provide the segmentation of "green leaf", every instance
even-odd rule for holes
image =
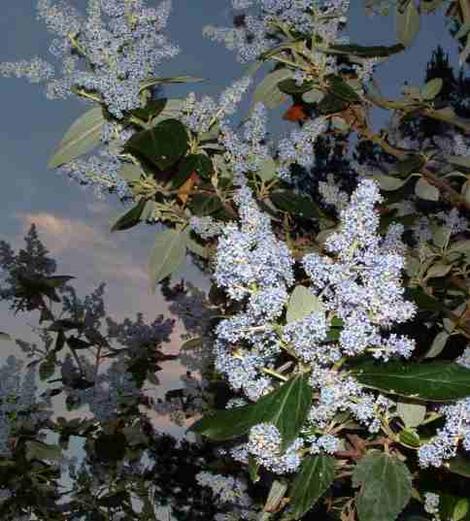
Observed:
[[[138,155],[155,165],[162,170],[170,167],[185,154],[189,147],[188,140],[188,135],[183,124],[175,119],[168,119],[159,123],[153,128],[140,132],[131,137],[126,144],[126,149],[130,152]]]
[[[360,101],[360,97],[356,91],[345,81],[339,76],[332,75],[328,77],[329,87],[330,91],[337,97],[345,102],[351,103]]]
[[[417,181],[415,187],[415,191],[416,195],[422,199],[432,201],[439,201],[439,190],[422,177]]]
[[[284,499],[284,495],[287,490],[288,486],[285,481],[278,480],[274,480],[271,486],[269,494],[262,512],[271,513],[277,512],[280,508]]]
[[[257,173],[261,180],[265,182],[268,182],[272,180],[276,177],[276,171],[277,169],[275,161],[271,158],[267,158],[269,159],[264,160],[261,165]]]
[[[459,455],[447,461],[445,464],[449,471],[453,473],[470,479],[470,457]]]
[[[289,78],[278,83],[278,88],[283,92],[290,95],[301,94],[305,93],[310,90],[311,90],[314,84],[313,82],[303,82],[302,84],[298,84],[295,79]]]
[[[137,204],[121,216],[114,224],[111,229],[111,231],[127,230],[137,225],[139,222],[147,201],[145,198],[140,198]]]
[[[320,217],[321,212],[312,200],[308,197],[296,194],[296,193],[289,190],[277,190],[272,193],[270,197],[273,204],[280,210],[307,218]]]
[[[194,172],[204,179],[208,179],[213,169],[212,163],[208,156],[204,154],[190,154],[183,159],[179,167],[176,175],[171,180],[172,185],[177,188],[183,184],[191,175]]]
[[[142,82],[140,87],[141,91],[147,89],[156,85],[164,84],[183,83],[195,83],[204,81],[203,78],[196,77],[188,75],[182,75],[182,76],[154,78],[150,78]]]
[[[163,109],[157,115],[157,116],[152,119],[152,124],[155,125],[159,123],[168,119],[177,119],[180,115],[184,101],[180,99],[176,98],[174,99],[165,99],[165,105]]]
[[[141,167],[131,163],[124,163],[119,171],[119,176],[127,182],[135,182],[141,179],[144,174],[144,172]]]
[[[403,421],[406,427],[416,427],[420,425],[423,421],[426,415],[426,408],[424,405],[420,404],[405,402],[397,402],[397,412],[400,417]]]
[[[55,371],[55,361],[54,357],[47,357],[39,366],[39,376],[41,381],[44,381],[52,377]]]
[[[421,96],[426,100],[431,100],[435,98],[441,91],[443,86],[443,82],[442,78],[433,78],[424,85],[421,90]]]
[[[312,104],[321,102],[324,96],[324,92],[316,88],[313,88],[306,92],[302,95],[302,100],[306,103]]]
[[[397,44],[390,46],[364,46],[353,44],[348,44],[344,45],[331,45],[327,51],[339,54],[346,54],[363,58],[386,57],[404,50],[404,46],[401,44]]]
[[[421,400],[446,401],[464,398],[470,395],[470,369],[464,367],[453,362],[437,361],[418,363],[413,362],[405,363],[398,361],[378,364],[368,361],[356,364],[352,372],[359,382],[368,387],[389,393]]]
[[[156,284],[180,268],[184,261],[186,250],[186,234],[176,229],[169,228],[164,230],[157,232],[154,245],[150,257],[150,264],[149,266],[152,285]]]
[[[398,39],[405,47],[409,47],[411,45],[420,29],[420,15],[418,11],[414,0],[409,0],[403,9],[398,6],[396,13],[396,26]]]
[[[189,206],[193,214],[197,216],[205,216],[210,215],[216,212],[221,209],[223,205],[222,201],[218,195],[214,194],[210,194],[196,193],[191,199]]]
[[[299,519],[309,511],[326,491],[332,483],[335,477],[336,465],[335,459],[330,456],[322,454],[323,455],[308,456],[303,462],[299,472],[296,476],[292,484],[291,491],[291,500],[292,514],[295,519]]]
[[[379,183],[381,189],[385,191],[394,191],[399,189],[403,186],[408,182],[408,178],[404,179],[399,178],[388,175],[378,173],[373,175],[374,179]]]
[[[58,461],[61,457],[61,448],[57,445],[51,445],[37,441],[33,440],[29,440],[25,442],[26,450],[26,458],[28,461],[35,460],[43,460]]]
[[[284,448],[288,446],[297,436],[307,416],[312,399],[312,392],[305,375],[298,375],[284,384],[274,391],[260,398],[256,403],[230,409],[218,411],[201,419],[192,426],[192,430],[214,440],[221,441],[238,437],[244,435],[254,426],[260,423],[266,422],[274,424],[278,429],[282,436]]]
[[[264,79],[259,83],[255,90],[253,97],[253,102],[256,103],[262,102],[267,108],[273,109],[285,101],[286,97],[279,88],[278,84],[282,81],[292,77],[292,72],[286,68],[280,68],[266,75]]]
[[[303,319],[312,312],[321,310],[323,307],[321,301],[306,287],[298,284],[294,289],[291,295],[287,306],[286,317],[287,322],[291,322]]]
[[[352,478],[354,487],[361,487],[356,498],[356,509],[360,521],[395,521],[400,513],[405,507],[411,498],[412,484],[411,474],[405,464],[395,457],[375,451],[364,456],[355,467]]]
[[[101,107],[94,107],[86,112],[76,120],[68,130],[52,156],[48,164],[49,168],[56,168],[76,158],[93,150],[100,142],[101,134],[105,120]]]

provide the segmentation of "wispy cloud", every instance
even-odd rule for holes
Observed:
[[[32,223],[36,224],[41,237],[49,251],[58,258],[59,262],[65,261],[72,266],[92,266],[95,275],[105,280],[116,279],[122,281],[132,282],[140,286],[148,281],[148,276],[142,259],[137,260],[122,243],[112,239],[106,229],[95,227],[80,219],[72,219],[45,212],[19,214],[18,216],[25,231]]]

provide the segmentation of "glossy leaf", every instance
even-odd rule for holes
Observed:
[[[145,198],[141,198],[135,206],[134,206],[120,217],[111,228],[111,231],[126,230],[131,228],[138,224],[139,222],[147,201]]]
[[[360,101],[360,97],[356,91],[345,81],[341,77],[333,75],[328,78],[329,86],[330,91],[337,97],[346,102],[352,103],[355,102]]]
[[[177,174],[172,178],[171,183],[176,188],[180,186],[190,177],[192,173],[197,173],[200,177],[208,179],[213,169],[211,160],[204,154],[190,154],[184,158],[179,166]]]
[[[299,472],[292,483],[291,494],[291,502],[292,514],[294,519],[299,519],[309,511],[326,491],[334,480],[336,468],[336,461],[333,457],[323,454],[306,457],[302,464]]]
[[[379,364],[367,361],[357,364],[352,371],[359,382],[368,387],[393,394],[415,398],[419,400],[445,401],[454,400],[470,396],[470,370],[456,363],[441,361],[435,361],[423,363],[404,363],[397,361]]]
[[[339,54],[346,54],[363,58],[386,57],[395,54],[404,50],[404,46],[401,44],[397,44],[390,46],[365,46],[353,44],[346,44],[344,45],[331,45],[328,51]]]
[[[281,433],[284,447],[288,446],[297,436],[301,427],[306,419],[312,398],[312,391],[305,376],[298,375],[274,391],[260,398],[256,403],[236,408],[218,411],[201,419],[192,426],[193,430],[214,440],[220,441],[234,438],[244,435],[255,425],[265,422],[273,423]]]
[[[186,234],[176,229],[170,228],[157,232],[153,248],[150,257],[149,269],[152,284],[156,284],[179,269],[184,262],[186,250]]]
[[[360,521],[395,521],[410,499],[412,490],[411,475],[406,465],[397,458],[380,452],[371,452],[362,458],[355,467],[352,478],[354,487],[360,487],[356,500],[356,509]]]
[[[76,120],[68,130],[54,153],[50,159],[48,164],[49,168],[56,168],[74,159],[91,151],[100,143],[101,133],[105,120],[101,107],[94,107],[86,112]]]
[[[126,145],[126,149],[132,153],[136,154],[163,170],[171,166],[186,153],[188,146],[188,136],[185,128],[179,121],[172,119],[168,119],[159,123],[153,128],[140,132],[131,137]]]
[[[198,216],[205,216],[210,215],[216,212],[221,209],[223,205],[222,201],[216,194],[212,194],[196,193],[191,200],[190,206],[192,213]]]
[[[273,204],[278,208],[283,211],[307,218],[318,217],[321,213],[313,201],[308,197],[299,195],[294,192],[287,190],[279,190],[272,193],[270,198]]]

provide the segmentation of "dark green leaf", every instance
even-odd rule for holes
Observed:
[[[360,101],[360,97],[356,91],[346,82],[340,77],[335,75],[333,75],[328,77],[329,86],[330,92],[343,101],[351,103],[355,102]]]
[[[210,194],[196,193],[191,199],[189,206],[193,214],[200,216],[206,216],[212,214],[216,212],[222,208],[223,204],[221,200],[218,196],[214,194]]]
[[[161,231],[157,233],[154,245],[151,253],[149,266],[152,285],[156,284],[180,268],[185,259],[186,247],[186,236],[182,231],[170,228]]]
[[[322,114],[330,114],[340,112],[344,110],[348,107],[348,102],[345,101],[332,94],[328,94],[317,104],[318,111]]]
[[[193,172],[197,174],[204,179],[208,179],[213,169],[211,160],[204,154],[191,154],[184,158],[181,163],[176,174],[171,181],[172,185],[176,188],[180,186],[190,177]]]
[[[446,401],[460,399],[470,395],[470,370],[456,363],[441,361],[437,361],[418,363],[404,363],[397,361],[379,364],[367,361],[356,364],[353,370],[354,376],[365,386],[394,394],[415,398],[419,400]]]
[[[303,82],[302,84],[298,84],[294,79],[287,79],[278,83],[278,88],[283,92],[290,95],[297,94],[302,94],[310,90],[314,86],[314,82]]]
[[[292,513],[295,519],[299,519],[309,511],[326,491],[334,480],[336,467],[335,459],[327,455],[316,455],[312,456],[308,456],[303,462],[299,472],[292,483],[291,492],[291,499]]]
[[[145,207],[147,200],[141,197],[137,204],[121,216],[115,223],[110,230],[113,231],[126,230],[132,228],[140,222],[140,218]]]
[[[73,349],[75,350],[86,349],[90,347],[91,345],[90,343],[83,340],[79,338],[73,336],[71,337],[70,337],[66,340],[68,345]]]
[[[347,44],[345,45],[334,45],[330,46],[329,51],[333,51],[333,53],[346,54],[364,58],[382,57],[386,57],[404,50],[406,48],[401,44],[397,44],[390,46],[365,46],[353,44]]]
[[[101,133],[105,120],[101,107],[94,107],[86,112],[76,120],[68,130],[48,163],[49,168],[56,168],[94,149],[100,143]]]
[[[218,411],[201,419],[193,425],[192,429],[201,434],[215,440],[225,440],[235,438],[247,433],[254,425],[265,422],[273,423],[281,433],[284,448],[294,440],[306,418],[312,399],[312,391],[307,382],[307,377],[299,375],[284,384],[274,391],[262,397],[256,403],[241,407]]]
[[[470,479],[470,458],[467,456],[460,455],[447,461],[444,465],[453,473]]]
[[[139,108],[132,111],[132,114],[141,120],[146,121],[156,116],[162,112],[165,107],[167,103],[167,99],[165,98],[154,100],[150,100],[143,108]]]
[[[352,478],[354,487],[361,487],[356,499],[356,508],[360,521],[395,521],[410,499],[412,488],[411,474],[405,464],[395,457],[379,452],[371,452],[359,461],[354,470]]]
[[[125,146],[127,150],[140,156],[152,163],[162,170],[171,166],[186,153],[188,146],[188,135],[185,128],[182,123],[174,119],[169,119],[162,121],[152,128],[138,133],[131,137]]]
[[[272,193],[270,197],[273,204],[279,209],[288,213],[291,213],[306,218],[321,217],[321,212],[312,200],[308,197],[296,194],[296,193],[289,190],[279,190]]]
[[[44,381],[50,378],[51,378],[55,371],[55,361],[54,357],[47,357],[39,366],[39,376],[41,381]]]

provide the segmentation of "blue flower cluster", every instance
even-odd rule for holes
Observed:
[[[244,10],[243,22],[232,28],[207,26],[204,31],[205,35],[211,39],[219,42],[223,42],[228,49],[236,51],[238,60],[243,63],[258,59],[260,55],[279,43],[279,27],[286,28],[285,30],[308,35],[316,34],[325,41],[329,42],[336,39],[340,28],[349,7],[349,0],[328,0],[324,1],[312,0],[232,0],[232,6],[237,10]]]
[[[31,62],[28,71],[24,62],[20,62],[15,70],[14,64],[9,64],[7,73],[30,77],[35,81],[41,80],[47,82],[47,95],[51,98],[62,98],[82,90],[87,94],[99,98],[116,118],[122,118],[125,113],[141,106],[143,99],[141,95],[142,82],[153,76],[161,62],[176,55],[179,49],[169,42],[164,32],[171,6],[170,2],[165,0],[158,8],[146,8],[144,0],[134,0],[130,2],[123,0],[89,0],[86,18],[77,12],[73,7],[64,2],[54,3],[50,0],[39,0],[37,6],[39,19],[45,23],[47,28],[54,36],[50,49],[51,54],[62,61],[62,75],[51,80],[51,65],[45,64],[38,70],[39,62]]]
[[[184,101],[181,111],[182,113],[182,122],[191,130],[196,133],[201,133],[208,132],[213,125],[222,123],[227,116],[234,114],[243,96],[251,84],[251,77],[245,77],[235,82],[221,93],[217,101],[209,96],[205,96],[199,101],[194,93],[190,93]]]
[[[401,276],[403,261],[400,227],[392,227],[384,238],[378,234],[379,219],[375,207],[381,200],[376,183],[370,180],[362,180],[341,213],[340,226],[326,240],[324,254],[309,253],[303,258],[302,265],[310,280],[310,288],[304,288],[313,305],[306,316],[286,322],[284,311],[290,303],[289,294],[294,283],[294,262],[286,246],[275,237],[268,216],[260,211],[240,174],[236,199],[241,223],[226,225],[219,240],[215,264],[214,280],[238,304],[238,313],[221,321],[216,328],[215,357],[217,370],[226,375],[232,388],[243,392],[248,399],[254,401],[273,388],[273,378],[286,378],[275,369],[280,353],[285,352],[299,364],[310,369],[310,384],[316,396],[304,428],[307,438],[283,455],[278,454],[280,435],[273,425],[258,425],[252,430],[248,445],[240,447],[239,455],[250,453],[265,466],[276,472],[287,472],[296,469],[299,448],[306,442],[312,453],[338,451],[339,441],[332,431],[337,412],[346,412],[373,432],[380,430],[381,420],[393,403],[381,395],[366,392],[354,378],[338,368],[348,358],[367,353],[384,361],[396,356],[409,357],[415,348],[412,340],[391,331],[392,326],[412,317],[415,310],[412,304],[404,300]]]
[[[277,474],[281,474],[292,473],[298,469],[302,460],[300,452],[304,444],[302,439],[298,438],[284,451],[281,450],[282,438],[280,433],[274,424],[262,423],[255,426],[250,430],[248,442],[246,448],[248,453],[253,456],[258,463],[268,469]]]

